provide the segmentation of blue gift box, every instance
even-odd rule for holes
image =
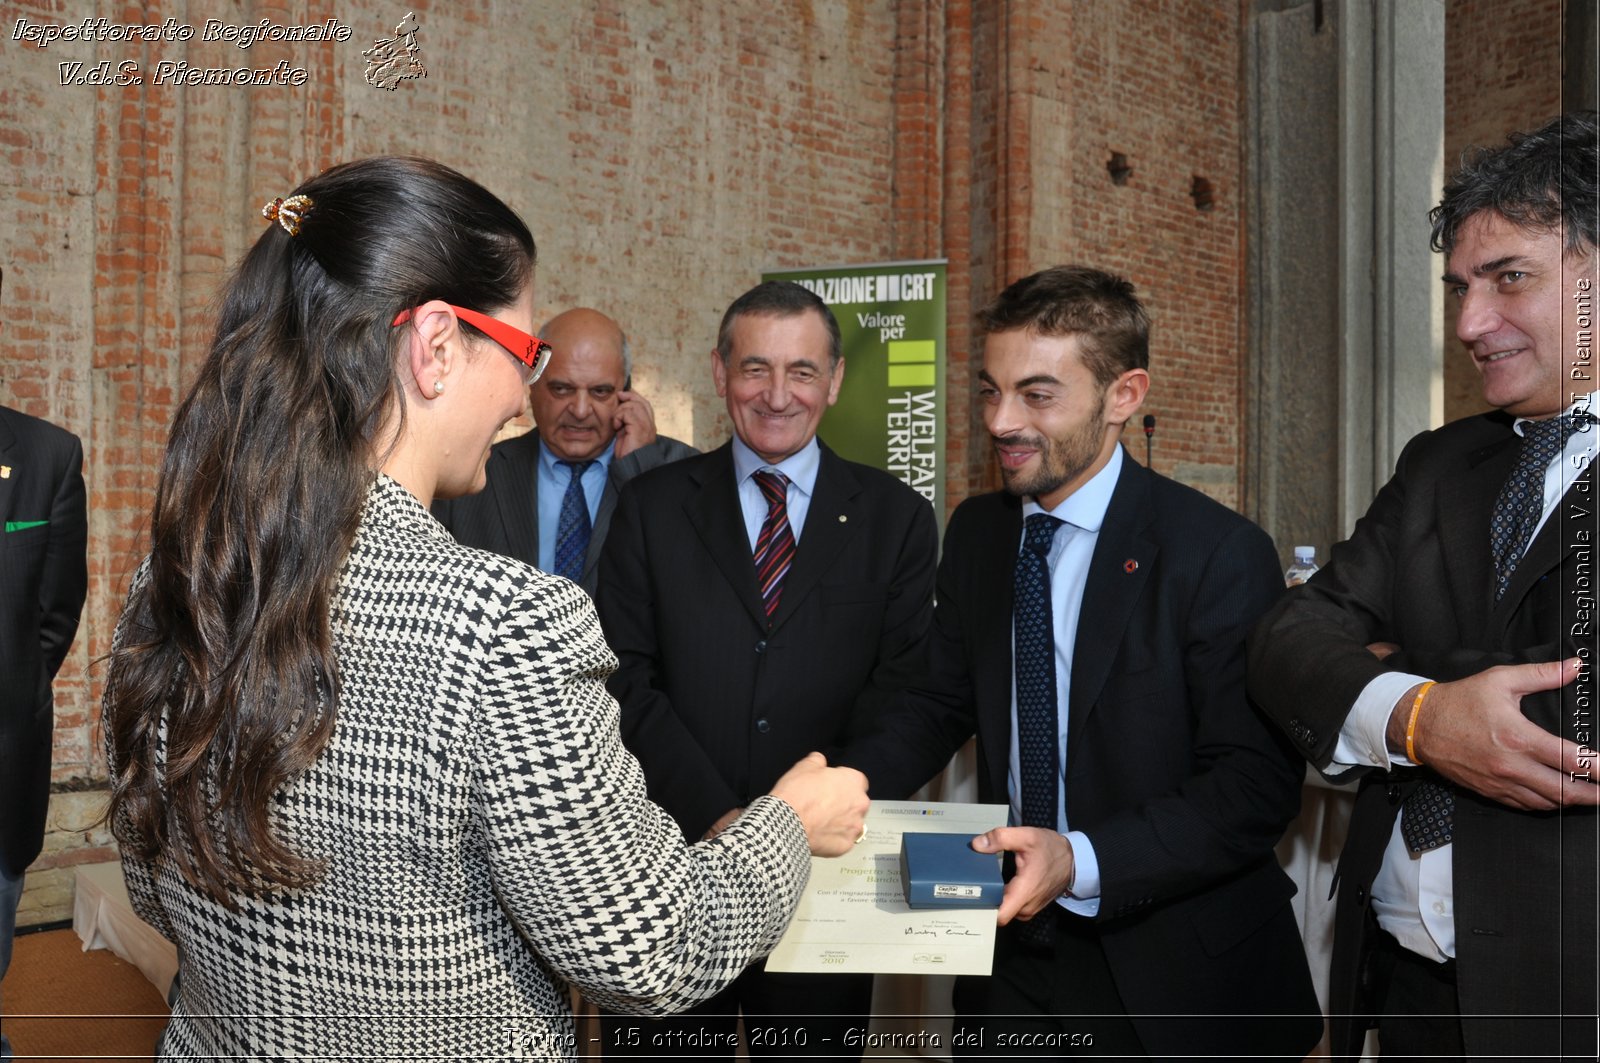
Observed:
[[[943,908],[999,908],[1003,891],[1000,855],[979,853],[970,848],[971,834],[908,832],[902,835],[900,862],[904,895],[908,906],[914,909]]]

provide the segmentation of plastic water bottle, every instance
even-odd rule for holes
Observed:
[[[1294,562],[1285,570],[1285,579],[1287,586],[1292,587],[1306,582],[1319,570],[1315,562],[1315,547],[1302,545],[1294,547]]]

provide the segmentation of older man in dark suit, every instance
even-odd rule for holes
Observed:
[[[1315,1044],[1322,1025],[1290,902],[1294,887],[1275,862],[1272,848],[1297,810],[1302,769],[1244,696],[1244,638],[1251,625],[1283,590],[1275,552],[1262,530],[1203,495],[1143,468],[1125,454],[1119,438],[1149,389],[1147,318],[1129,283],[1099,270],[1072,266],[1048,269],[1011,284],[979,318],[985,336],[979,392],[1007,491],[971,498],[954,512],[945,537],[927,674],[843,760],[867,772],[874,797],[899,797],[923,783],[975,732],[980,799],[1010,804],[1010,824],[973,840],[980,852],[1006,852],[1015,872],[1006,886],[992,977],[959,979],[955,993],[958,1056],[1101,1054],[1105,1056],[1299,1058]]]
[[[76,436],[47,422],[0,405],[0,545],[0,799],[0,939],[0,977],[9,965],[16,913],[26,869],[41,851],[48,800],[53,730],[52,684],[72,644],[87,589],[86,550],[87,529],[81,446]]]
[[[598,311],[579,307],[556,316],[541,329],[541,337],[553,347],[549,366],[528,392],[535,430],[494,445],[486,468],[487,486],[478,494],[434,503],[433,512],[461,543],[513,557],[574,581],[594,596],[599,580],[599,560],[621,486],[643,471],[697,453],[691,446],[656,433],[651,403],[631,389],[631,354],[626,336],[616,322]]]
[[[1493,412],[1458,420],[1414,438],[1350,539],[1333,548],[1329,564],[1267,616],[1251,641],[1250,690],[1311,762],[1331,777],[1362,777],[1341,862],[1329,998],[1335,1055],[1359,1056],[1365,1027],[1376,1021],[1382,1054],[1408,1058],[1595,1058],[1600,993],[1596,977],[1600,788],[1595,787],[1596,522],[1593,331],[1600,208],[1595,114],[1568,115],[1462,165],[1433,214],[1433,246],[1448,257],[1444,281],[1461,305],[1456,334],[1469,349]]]
[[[621,706],[623,737],[645,769],[651,797],[672,813],[690,840],[717,832],[801,755],[838,746],[898,688],[911,681],[928,624],[937,540],[932,507],[908,487],[886,473],[840,459],[816,439],[819,420],[838,395],[844,371],[837,323],[822,300],[797,284],[770,281],[742,295],[725,313],[710,363],[717,391],[726,401],[735,437],[718,450],[643,474],[623,489],[604,554],[599,606],[607,637],[621,663],[610,685]],[[732,1057],[677,1036],[707,1029],[731,1035],[741,1009],[748,1029],[768,1030],[767,1045],[749,1043],[751,1054],[838,1054],[847,1028],[863,1025],[870,1005],[871,977],[768,974],[757,964],[729,989],[676,1023],[637,1031],[636,1024],[607,1020],[607,1054],[674,1054],[658,1046],[680,1044],[689,1055]]]

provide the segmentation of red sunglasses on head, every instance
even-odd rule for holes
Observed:
[[[553,351],[549,344],[505,322],[473,310],[447,303],[461,319],[483,332],[531,370],[528,383],[537,381],[547,366]],[[406,310],[399,313],[391,323],[394,327],[411,321],[412,310]]]

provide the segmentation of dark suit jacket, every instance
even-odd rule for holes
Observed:
[[[1265,618],[1251,640],[1250,690],[1313,764],[1327,766],[1344,719],[1365,684],[1388,668],[1444,681],[1463,678],[1495,665],[1560,659],[1583,652],[1593,668],[1596,519],[1592,464],[1537,535],[1502,600],[1495,604],[1488,532],[1493,504],[1520,451],[1510,417],[1497,413],[1464,419],[1417,437],[1403,451],[1396,470],[1348,541],[1333,547],[1328,565]],[[1465,1023],[1466,1048],[1471,1055],[1523,1057],[1560,1051],[1594,1055],[1597,833],[1595,809],[1521,813],[1467,791],[1458,791],[1452,853],[1459,999],[1463,1014],[1588,1014],[1588,1023],[1522,1019]],[[1366,951],[1369,894],[1399,807],[1420,773],[1369,771],[1362,781],[1338,875],[1339,894],[1330,996],[1335,1052],[1358,1052],[1364,1022],[1347,1018],[1367,1006],[1358,990]],[[1537,724],[1595,747],[1593,670],[1565,690],[1524,697],[1522,712]],[[1381,664],[1364,647],[1374,641],[1394,641],[1402,650]]]
[[[484,491],[457,499],[435,501],[432,513],[464,545],[485,549],[539,566],[537,478],[539,438],[537,429],[494,445],[486,468],[487,482]],[[642,472],[698,453],[695,449],[671,437],[658,436],[655,442],[611,462],[607,484],[595,515],[580,585],[593,597],[598,585],[598,564],[621,486]]]
[[[1125,459],[1091,562],[1075,644],[1068,710],[1066,806],[1072,828],[1086,832],[1098,858],[1103,883],[1097,926],[1112,974],[1147,1051],[1157,1058],[1213,1053],[1305,1054],[1321,1034],[1319,1011],[1290,902],[1295,887],[1274,861],[1273,848],[1297,810],[1303,770],[1244,696],[1244,638],[1250,626],[1283,590],[1272,542],[1259,528],[1202,495]],[[927,675],[845,759],[867,772],[874,797],[899,798],[925,782],[967,738],[976,732],[979,793],[984,802],[1006,803],[1012,688],[1012,579],[1022,528],[1021,499],[1001,492],[970,499],[957,509],[947,528]],[[1273,1022],[1207,1020],[1204,1015],[1299,1015]],[[1141,1015],[1199,1015],[1193,1022],[1150,1023]]]
[[[636,479],[622,491],[605,551],[599,607],[606,634],[621,663],[609,686],[621,705],[623,738],[644,766],[651,797],[673,814],[689,839],[697,840],[720,816],[766,792],[783,772],[813,749],[828,752],[881,707],[888,693],[912,681],[929,621],[938,532],[929,502],[884,472],[840,459],[824,446],[815,490],[776,615],[768,628],[734,481],[731,443],[713,452],[661,467]]]
[[[41,850],[48,799],[53,729],[52,683],[73,641],[87,589],[86,552],[87,529],[81,446],[76,436],[45,421],[0,406],[0,546],[0,734],[0,859],[11,876],[21,874]]]

